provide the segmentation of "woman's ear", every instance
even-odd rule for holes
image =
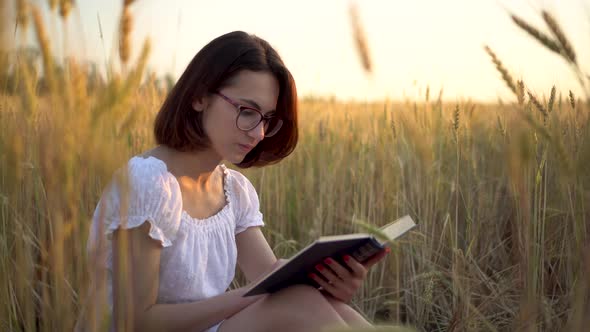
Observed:
[[[203,98],[199,99],[194,99],[192,103],[192,109],[198,112],[201,112],[206,109],[206,98]]]

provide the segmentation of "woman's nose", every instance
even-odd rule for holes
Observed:
[[[249,132],[249,136],[253,137],[254,138],[258,141],[262,141],[260,140],[264,139],[264,121],[261,121],[258,125],[251,130]]]

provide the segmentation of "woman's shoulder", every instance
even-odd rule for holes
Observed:
[[[127,162],[127,170],[131,176],[136,175],[136,174],[145,176],[154,177],[160,177],[165,176],[168,172],[166,164],[162,160],[155,157],[151,155],[137,155],[130,158]]]
[[[175,193],[180,190],[177,181],[172,174],[168,172],[166,164],[161,160],[153,156],[147,155],[137,155],[128,159],[127,163],[116,170],[108,188],[118,191],[122,190],[127,191],[127,189],[136,194],[149,195],[165,194],[165,196],[180,196]]]
[[[127,162],[127,169],[130,173],[137,172],[142,173],[146,173],[153,176],[159,176],[172,175],[168,172],[168,168],[164,158],[162,156],[162,151],[163,149],[159,147],[154,148],[144,152],[131,157]]]
[[[222,165],[224,171],[226,175],[227,183],[226,189],[230,191],[232,196],[237,198],[238,201],[250,200],[256,198],[257,200],[257,192],[255,188],[249,179],[243,174],[237,170],[231,169],[226,167]]]
[[[127,161],[126,165],[120,167],[115,173],[112,180],[103,193],[93,215],[94,222],[97,226],[103,222],[107,223],[106,234],[111,235],[118,227],[131,228],[138,227],[146,221],[150,222],[150,237],[161,241],[163,246],[171,245],[179,226],[182,212],[182,199],[179,186],[172,174],[168,172],[164,162],[154,157],[134,156]],[[121,218],[123,214],[125,218]]]
[[[263,226],[262,215],[260,211],[260,205],[258,195],[256,189],[247,177],[237,170],[229,169],[225,169],[230,178],[232,190],[234,194],[231,196],[236,197],[235,212],[238,217],[236,221],[236,235],[249,227],[256,226]]]
[[[222,165],[222,169],[223,169],[225,174],[229,181],[231,186],[235,189],[240,190],[246,190],[250,188],[248,187],[252,187],[252,184],[248,178],[243,174],[237,170],[232,169],[228,168],[224,165]]]

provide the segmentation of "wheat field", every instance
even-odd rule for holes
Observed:
[[[567,91],[547,91],[545,95],[531,94],[522,80],[515,80],[491,47],[486,49],[492,59],[487,65],[497,67],[501,78],[514,93],[514,99],[491,104],[468,102],[449,103],[427,94],[420,100],[355,103],[312,97],[300,99],[300,141],[294,153],[278,165],[243,171],[257,188],[266,225],[264,232],[278,257],[288,257],[321,235],[361,231],[360,221],[379,227],[407,213],[419,224],[413,233],[394,244],[388,259],[374,267],[352,305],[377,324],[397,326],[381,328],[387,331],[583,331],[590,323],[590,100]],[[121,21],[121,70],[112,70],[106,78],[71,58],[57,62],[48,49],[52,40],[37,8],[16,0],[20,29],[32,29],[40,52],[11,51],[6,40],[0,49],[0,253],[0,331],[71,331],[79,313],[97,294],[88,293],[91,275],[96,272],[86,255],[86,242],[92,213],[102,190],[114,172],[132,156],[153,146],[152,123],[168,87],[145,69],[151,43],[146,40],[137,59],[129,60],[130,13],[125,10],[133,1],[126,1]],[[545,36],[514,15],[515,23],[568,61],[581,81],[585,79],[566,36]],[[73,2],[51,0],[54,17],[67,17]],[[109,316],[94,317],[97,331],[107,328]],[[370,70],[370,58],[366,53],[362,64]],[[14,22],[1,28],[12,33]],[[7,10],[6,1],[0,1],[0,9]],[[239,275],[233,286],[244,284]]]

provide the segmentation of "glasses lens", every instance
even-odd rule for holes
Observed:
[[[250,130],[256,127],[260,123],[261,119],[261,114],[255,110],[248,108],[242,108],[238,116],[237,123],[238,128],[242,130]]]
[[[265,124],[265,137],[270,137],[274,135],[279,131],[282,126],[283,122],[280,118],[276,117],[275,117],[268,119]]]
[[[262,119],[262,115],[256,110],[246,107],[242,107],[238,116],[237,121],[237,125],[239,129],[246,131],[252,130],[260,123]],[[272,117],[264,120],[264,129],[265,137],[270,137],[276,134],[282,126],[283,122],[279,117]]]

